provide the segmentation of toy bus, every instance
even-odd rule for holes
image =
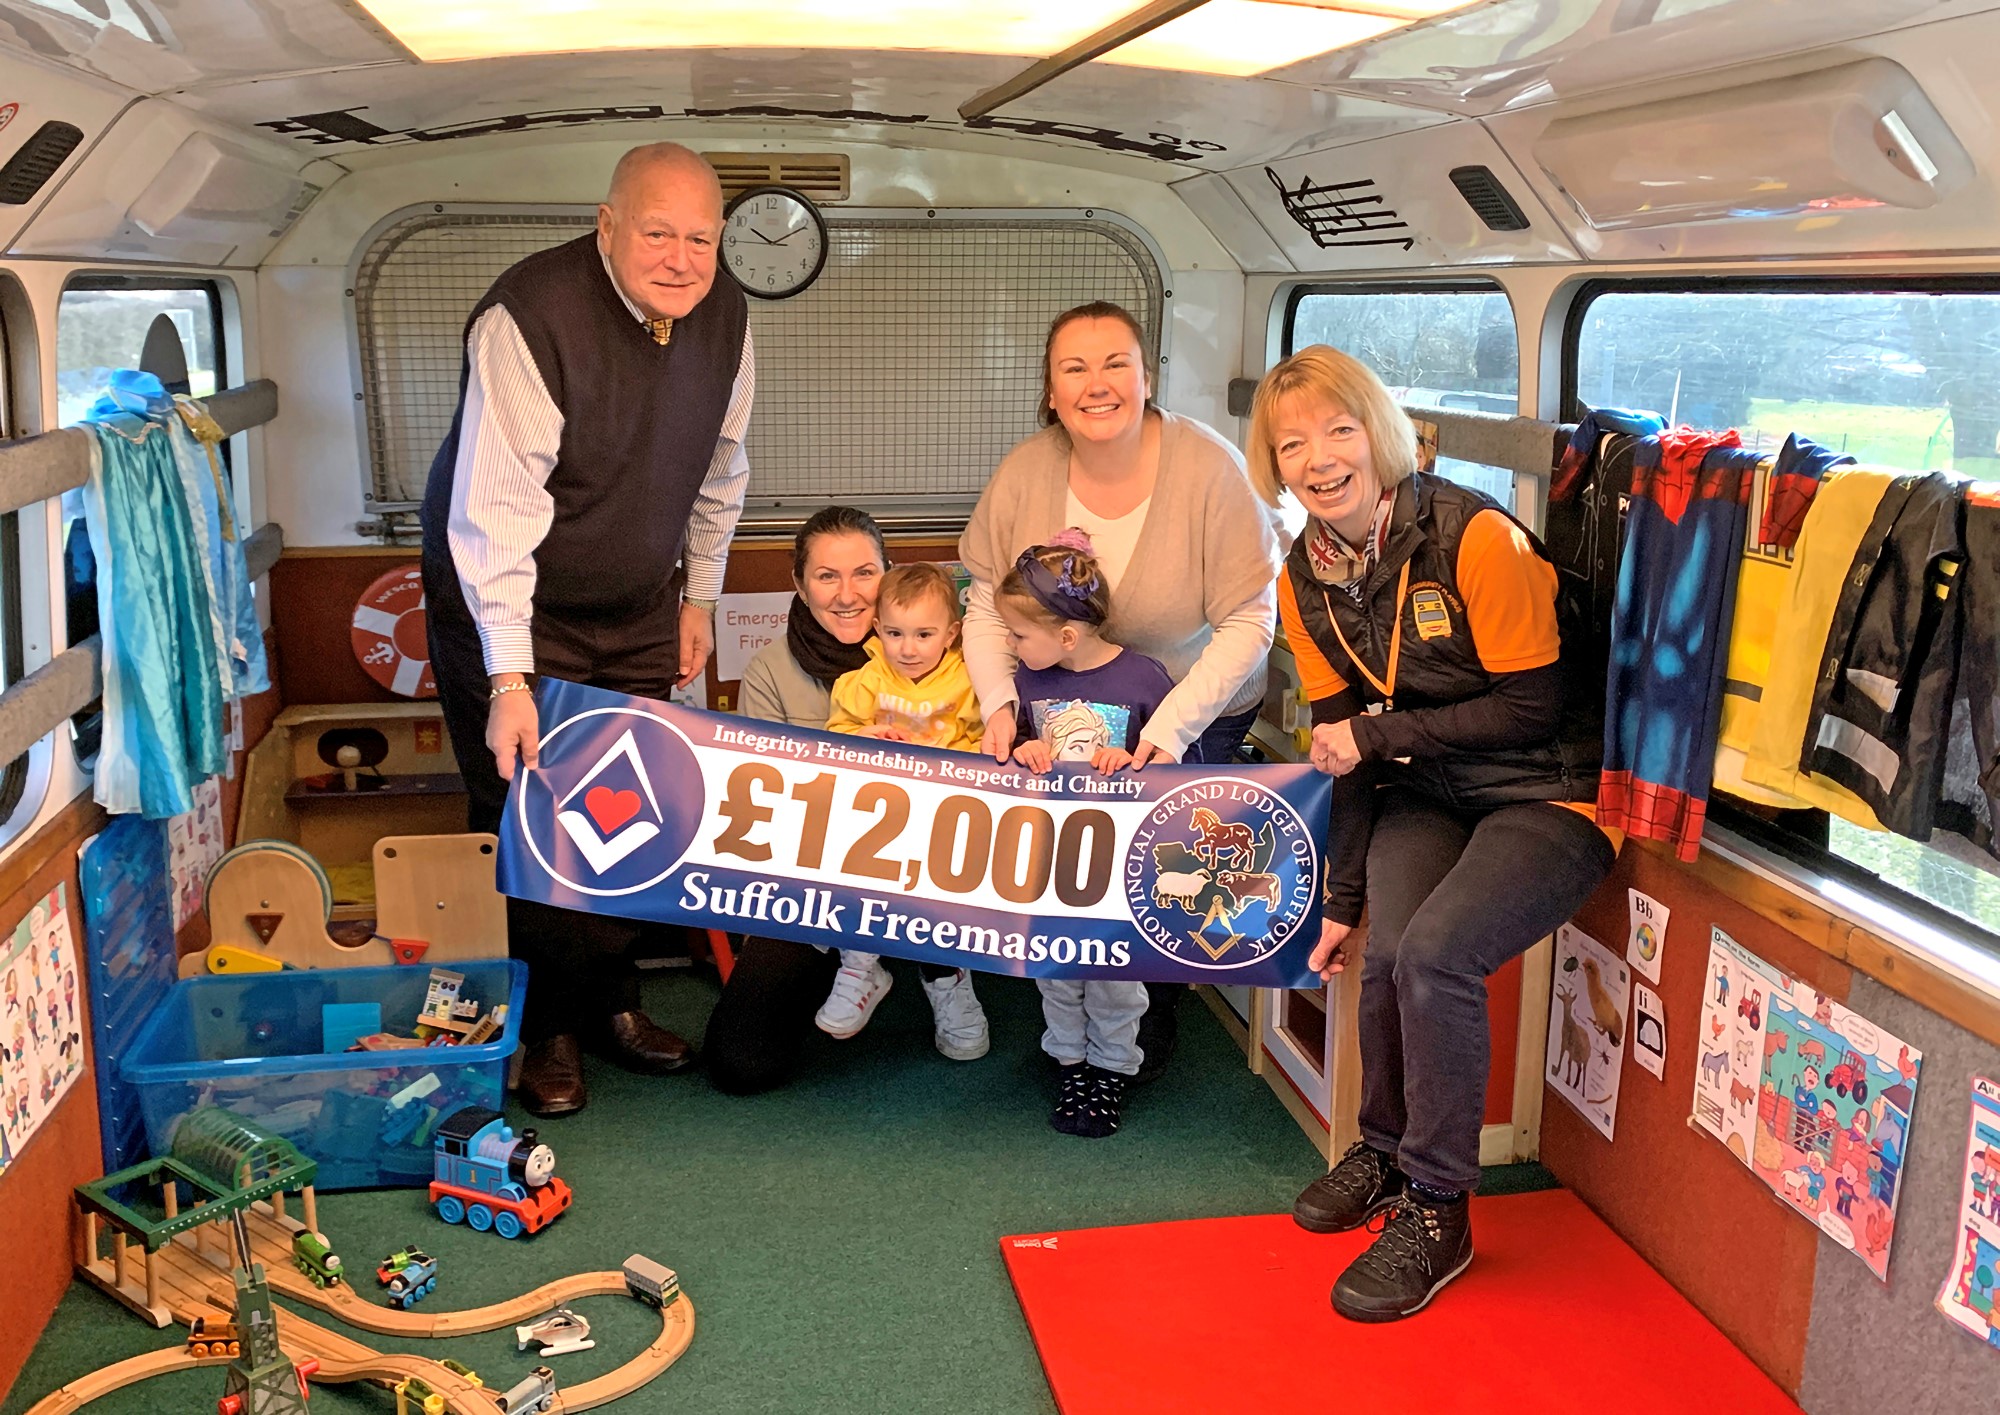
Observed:
[[[679,1280],[675,1271],[640,1254],[634,1254],[625,1261],[623,1268],[628,1293],[639,1300],[657,1308],[667,1306],[680,1296]]]

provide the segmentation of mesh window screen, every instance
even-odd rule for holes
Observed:
[[[1038,426],[1042,346],[1049,320],[1066,308],[1097,298],[1115,301],[1135,313],[1156,348],[1164,301],[1160,270],[1142,239],[1117,223],[1079,219],[1020,220],[987,218],[890,219],[829,214],[832,250],[824,274],[808,292],[782,302],[749,301],[758,359],[758,397],[749,435],[752,503],[818,505],[835,498],[867,504],[950,498],[969,504],[1005,451]],[[356,277],[356,313],[375,508],[416,502],[457,402],[464,319],[498,274],[518,259],[588,230],[591,216],[445,213],[418,215],[384,230],[363,256]]]

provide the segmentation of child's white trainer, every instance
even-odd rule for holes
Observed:
[[[985,1056],[990,1044],[988,1023],[967,970],[960,969],[942,978],[925,980],[923,986],[933,1010],[935,1022],[935,1042],[938,1050],[950,1060],[969,1061]]]
[[[845,956],[828,997],[816,1014],[815,1023],[822,1031],[837,1039],[849,1039],[865,1027],[892,984],[892,977],[874,955]]]

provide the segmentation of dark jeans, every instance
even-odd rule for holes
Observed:
[[[703,1045],[710,1079],[717,1089],[729,1094],[750,1095],[780,1087],[793,1077],[816,1012],[826,998],[839,966],[838,953],[793,942],[746,936],[736,948],[733,970],[708,1020]]]
[[[738,1095],[755,1094],[782,1086],[796,1074],[802,1049],[812,1030],[815,1015],[829,993],[841,961],[837,952],[794,942],[749,936],[737,942],[732,972],[707,1022],[702,1048],[712,1083],[722,1092]],[[933,981],[959,971],[952,966],[918,963],[921,977]]]
[[[1454,810],[1400,786],[1379,791],[1367,870],[1368,935],[1363,956],[1358,1035],[1363,1067],[1360,1130],[1368,1145],[1398,1157],[1403,1171],[1420,1184],[1446,1191],[1470,1191],[1479,1180],[1479,1143],[1490,1057],[1486,980],[1492,973],[1568,920],[1610,871],[1616,854],[1605,834],[1581,813],[1542,801],[1483,811]]]
[[[526,1043],[601,1027],[607,1017],[639,1007],[638,979],[631,956],[637,941],[657,926],[510,898],[507,902],[510,953],[530,967],[529,988],[521,1028]],[[490,691],[477,631],[450,558],[425,555],[422,565],[433,670],[447,729],[469,797],[468,828],[475,832],[497,832],[508,792],[485,740]],[[533,627],[536,672],[625,693],[665,699],[679,670],[679,587],[669,584],[655,601],[617,620],[568,619],[538,609]]]
[[[1233,761],[1237,750],[1242,746],[1258,714],[1257,708],[1253,707],[1241,713],[1219,717],[1210,723],[1190,745],[1183,759],[1185,764],[1223,765]]]

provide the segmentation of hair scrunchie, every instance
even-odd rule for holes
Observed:
[[[1024,550],[1017,559],[1015,567],[1028,593],[1046,610],[1060,619],[1098,626],[1105,622],[1106,613],[1091,599],[1101,587],[1101,576],[1093,563],[1087,578],[1077,581],[1078,559],[1092,556],[1092,548],[1087,536],[1079,530],[1064,530],[1045,544]],[[1075,553],[1063,558],[1060,574],[1043,563],[1038,552],[1064,548]]]

